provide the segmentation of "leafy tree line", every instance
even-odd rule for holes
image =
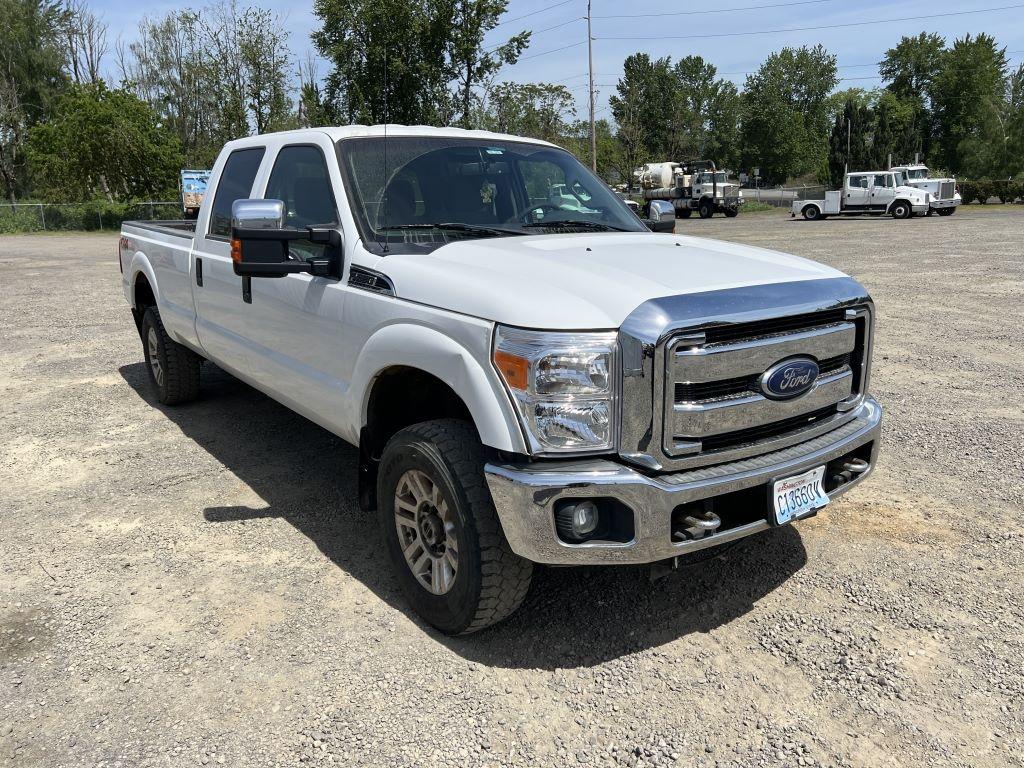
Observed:
[[[530,45],[530,33],[502,22],[507,0],[313,0],[318,23],[311,42],[329,67],[321,76],[313,59],[297,60],[279,15],[241,0],[216,0],[200,7],[184,7],[144,20],[131,40],[109,42],[105,24],[80,0],[0,0],[0,189],[10,202],[27,197],[52,201],[96,199],[111,203],[174,195],[180,167],[209,167],[225,141],[250,134],[306,126],[390,121],[487,129],[547,139],[590,159],[589,125],[564,84],[498,82],[502,69],[517,62]],[[706,158],[731,169],[759,169],[764,183],[838,179],[844,167],[881,167],[890,158],[907,162],[917,153],[935,167],[973,177],[1007,178],[1024,172],[1024,67],[1009,68],[1005,50],[986,34],[947,42],[936,34],[903,38],[878,64],[883,88],[838,90],[837,58],[819,45],[783,49],[770,55],[739,89],[701,56],[653,58],[644,52],[628,56],[609,102],[610,118],[596,121],[598,172],[609,181],[629,181],[633,169],[644,162]],[[501,44],[484,44],[497,31]]]

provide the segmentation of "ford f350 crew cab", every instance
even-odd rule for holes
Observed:
[[[868,393],[874,314],[871,297],[856,281],[825,265],[759,248],[647,231],[643,221],[570,154],[545,142],[459,129],[351,126],[263,135],[230,142],[217,161],[196,222],[129,222],[118,246],[124,293],[133,311],[156,396],[166,406],[182,404],[199,395],[201,364],[208,360],[358,447],[360,505],[375,514],[403,591],[424,620],[448,633],[472,632],[509,616],[526,594],[534,564],[573,565],[659,563],[808,517],[865,477],[877,461],[881,410]],[[587,205],[561,206],[549,196],[552,185],[564,185]],[[654,202],[655,216],[672,218],[671,207]]]
[[[797,200],[793,202],[791,216],[802,214],[806,220],[820,220],[832,215],[878,215],[889,214],[898,219],[908,219],[915,215],[927,214],[929,210],[930,195],[926,192],[906,185],[902,174],[888,171],[849,173],[845,175],[843,189],[826,192],[824,200]]]

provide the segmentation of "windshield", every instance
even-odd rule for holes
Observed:
[[[906,183],[905,177],[903,172],[895,172],[894,174],[895,178],[895,182],[896,186],[904,186]]]
[[[926,168],[921,168],[919,169],[910,169],[905,172],[907,179],[912,180],[927,179],[930,171]]]
[[[379,252],[385,242],[392,252],[428,252],[450,241],[484,237],[501,237],[549,232],[646,231],[646,227],[609,188],[565,150],[520,142],[497,142],[457,137],[399,137],[388,138],[386,157],[384,137],[342,139],[337,145],[349,200],[366,247]]]

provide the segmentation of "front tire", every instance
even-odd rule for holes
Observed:
[[[895,201],[890,210],[891,214],[894,219],[909,219],[912,214],[912,209],[909,203],[902,201]]]
[[[189,349],[177,343],[167,334],[157,309],[151,305],[144,313],[140,331],[149,378],[156,392],[159,402],[165,405],[178,405],[194,400],[199,396],[201,357]]]
[[[505,538],[484,476],[485,451],[473,426],[462,420],[444,419],[414,425],[396,433],[384,449],[378,475],[378,516],[387,549],[402,590],[414,610],[428,623],[447,634],[470,634],[502,621],[517,609],[528,591],[534,564],[513,554]]]
[[[943,216],[949,216],[954,214],[955,208],[945,208],[937,210],[938,215]]]

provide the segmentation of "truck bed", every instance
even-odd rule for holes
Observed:
[[[133,220],[123,222],[121,227],[131,227],[159,232],[173,236],[182,237],[192,239],[195,233],[196,225],[196,220]]]

